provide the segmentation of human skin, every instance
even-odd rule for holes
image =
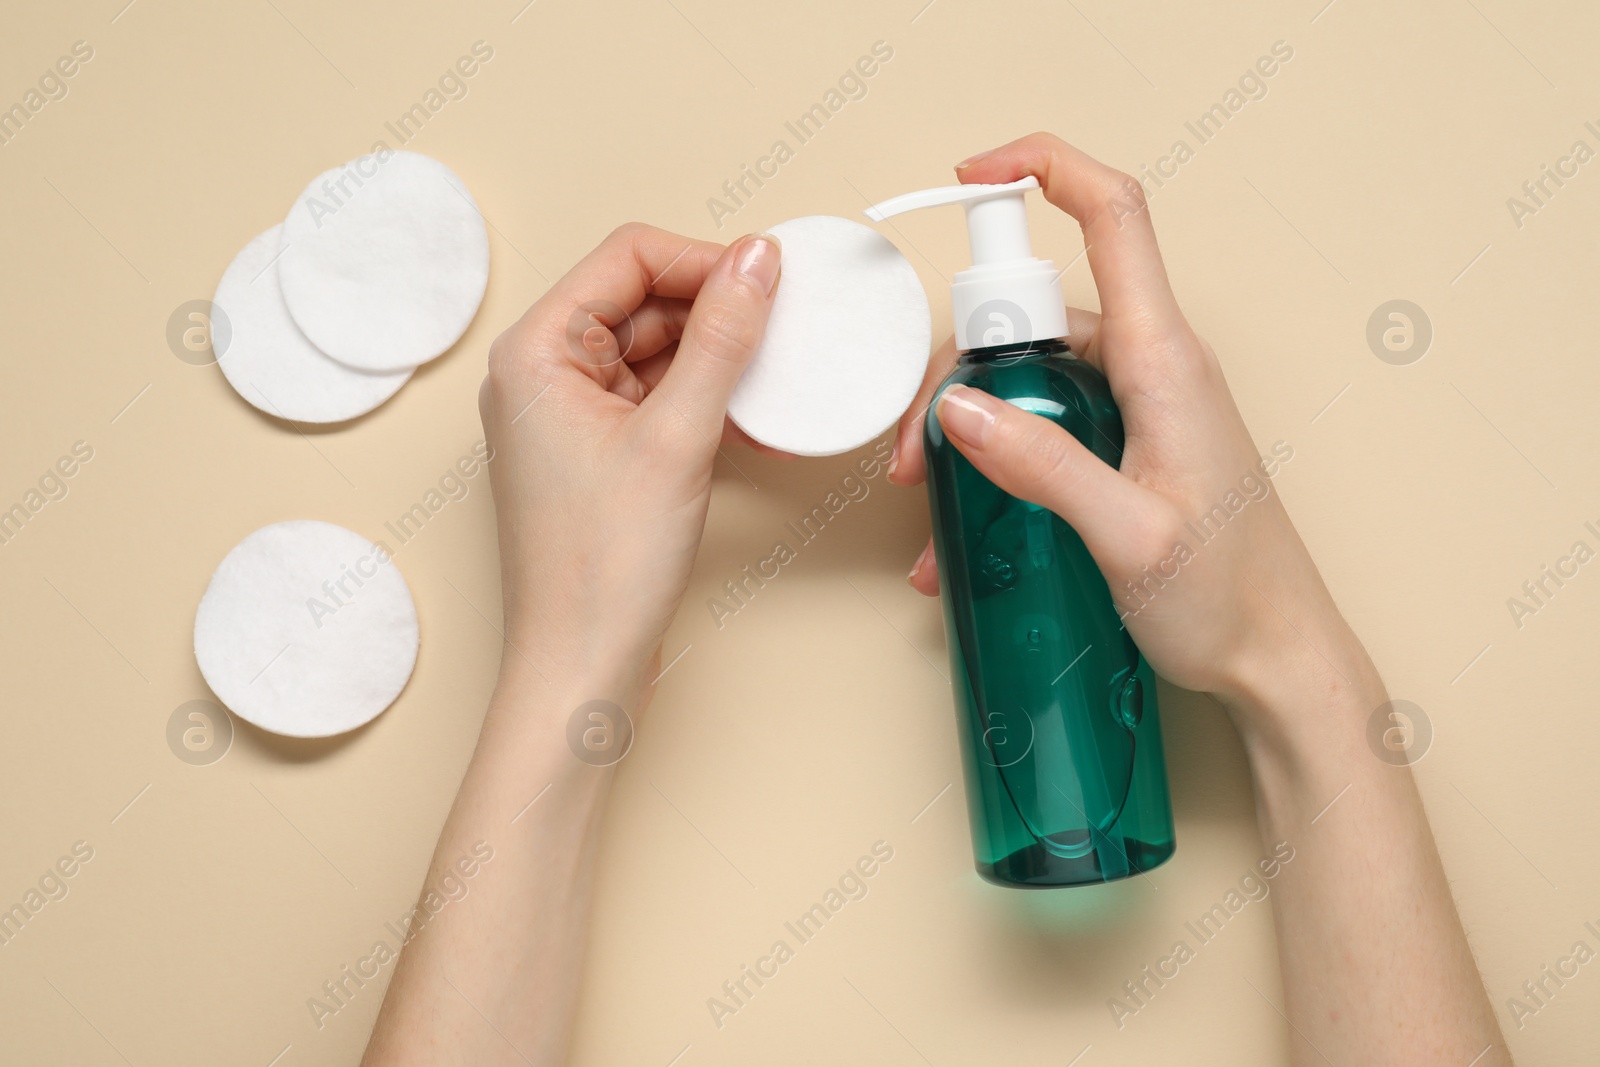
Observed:
[[[700,543],[719,444],[739,439],[725,421],[726,399],[760,339],[778,279],[779,248],[769,238],[744,238],[727,248],[632,225],[613,234],[494,343],[481,399],[497,511],[505,623],[501,675],[425,883],[431,887],[481,840],[496,850],[465,898],[440,910],[401,952],[364,1064],[564,1063],[582,958],[596,847],[613,770],[577,760],[567,742],[568,719],[589,700],[609,700],[637,719],[649,702],[664,634],[681,600]],[[1510,1063],[1454,908],[1411,773],[1376,760],[1363,741],[1367,718],[1386,698],[1376,668],[1342,618],[1275,493],[1249,505],[1126,624],[1157,671],[1174,684],[1213,694],[1228,709],[1250,759],[1263,842],[1288,841],[1297,851],[1275,880],[1273,901],[1294,1063],[1496,1066]],[[1213,353],[1188,327],[1170,290],[1138,184],[1051,137],[1036,134],[960,166],[962,182],[1002,182],[1037,174],[1049,200],[1082,223],[1103,313],[1070,312],[1072,352],[1104,370],[1124,416],[1128,442],[1120,471],[1104,465],[1052,424],[968,389],[946,392],[935,414],[959,449],[1003,489],[1053,509],[1079,531],[1114,588],[1170,554],[1183,522],[1208,508],[1259,462]],[[924,477],[921,436],[926,404],[954,358],[946,345],[900,431],[891,481],[910,486]],[[910,578],[926,594],[938,592],[932,553],[925,549]],[[585,315],[598,300],[629,315]]]

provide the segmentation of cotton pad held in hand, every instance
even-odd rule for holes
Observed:
[[[782,242],[780,279],[764,340],[730,397],[728,415],[752,439],[785,452],[810,456],[835,455],[864,445],[895,423],[908,407],[923,380],[930,354],[931,324],[928,300],[915,271],[890,241],[866,226],[837,217],[811,216],[785,221],[768,231]]]
[[[419,642],[418,619],[407,583],[385,551],[352,531],[321,521],[295,520],[259,528],[228,553],[214,573],[196,614],[194,637],[197,664],[213,692],[233,713],[267,731],[295,737],[329,737],[365,724],[384,710],[404,688],[416,661]]]
[[[280,282],[291,316],[315,346],[341,363],[364,370],[393,371],[425,363],[446,351],[462,336],[476,313],[488,284],[489,252],[485,223],[464,183],[445,165],[417,153],[385,149],[319,175],[301,194],[284,222]]]
[[[372,410],[392,396],[412,376],[410,367],[396,372],[370,372],[353,369],[333,360],[313,346],[290,317],[279,287],[278,262],[281,226],[275,226],[250,242],[225,271],[214,297],[214,303],[228,319],[232,333],[224,350],[218,353],[218,363],[227,380],[246,401],[269,414],[297,422],[328,423],[350,419]]]

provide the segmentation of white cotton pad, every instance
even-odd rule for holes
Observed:
[[[213,303],[229,323],[231,335],[224,351],[218,353],[218,363],[227,380],[245,400],[266,413],[295,422],[328,423],[346,420],[369,412],[391,397],[412,376],[410,367],[396,372],[368,372],[350,368],[328,357],[311,344],[289,315],[279,286],[278,265],[281,226],[276,226],[252,240],[230,264],[217,288]]]
[[[295,520],[259,528],[234,547],[217,568],[200,603],[195,620],[194,640],[197,663],[212,692],[234,713],[264,730],[293,737],[322,737],[342,733],[371,721],[399,695],[414,668],[419,644],[418,618],[408,585],[386,552],[352,531],[321,521]]]
[[[291,316],[314,345],[338,361],[363,370],[394,371],[426,363],[449,349],[467,329],[483,298],[488,280],[489,252],[486,225],[465,185],[451,170],[435,160],[413,152],[383,150],[327,172],[312,181],[292,207],[283,227],[283,255],[279,264],[280,283]]]
[[[910,405],[924,377],[930,354],[931,322],[927,296],[914,270],[890,241],[866,226],[838,217],[812,216],[785,221],[768,231],[782,242],[780,281],[763,342],[731,395],[728,413],[733,422],[757,442],[797,455],[824,456],[847,452],[868,442],[895,423]]]

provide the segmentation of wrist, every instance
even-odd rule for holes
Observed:
[[[646,671],[673,613],[669,610],[664,615],[640,610],[648,596],[632,600],[620,591],[587,589],[535,597],[519,595],[507,589],[500,677],[502,684],[513,681],[528,682],[550,690],[597,689],[610,699],[637,698],[653,675]]]
[[[1370,748],[1369,721],[1388,698],[1374,664],[1341,618],[1338,625],[1288,634],[1277,647],[1260,646],[1250,654],[1235,691],[1218,695],[1239,731],[1250,766],[1260,830],[1268,841],[1299,839],[1337,804],[1372,803],[1372,797],[1412,787],[1409,767],[1391,765]]]
[[[636,650],[637,641],[624,640],[616,631],[607,639],[599,626],[580,626],[565,620],[530,623],[508,615],[495,694],[510,706],[539,707],[549,704],[569,703],[572,707],[594,698],[616,702],[632,712],[647,687],[650,650]]]
[[[1228,711],[1257,770],[1269,763],[1293,775],[1345,768],[1364,754],[1366,721],[1387,698],[1383,682],[1367,652],[1321,585],[1299,597],[1254,586],[1251,595],[1262,609],[1249,641],[1237,658],[1224,685],[1214,694]]]
[[[558,667],[529,648],[525,653],[508,644],[503,654],[500,674],[488,708],[479,749],[502,752],[513,762],[543,776],[609,782],[611,770],[632,748],[634,729],[643,706],[640,670],[630,664],[612,666],[570,664]]]

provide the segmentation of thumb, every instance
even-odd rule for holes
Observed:
[[[763,338],[780,269],[780,243],[774,236],[759,234],[744,238],[731,245],[714,265],[695,298],[676,351],[667,372],[645,403],[664,401],[686,419],[709,441],[720,440],[729,397]]]
[[[1129,530],[1138,528],[1150,502],[1147,493],[1093,453],[1064,428],[1043,417],[1025,411],[982,390],[956,384],[940,395],[935,410],[942,430],[976,469],[1006,493],[1049,508],[1075,529],[1103,567],[1130,538]]]

